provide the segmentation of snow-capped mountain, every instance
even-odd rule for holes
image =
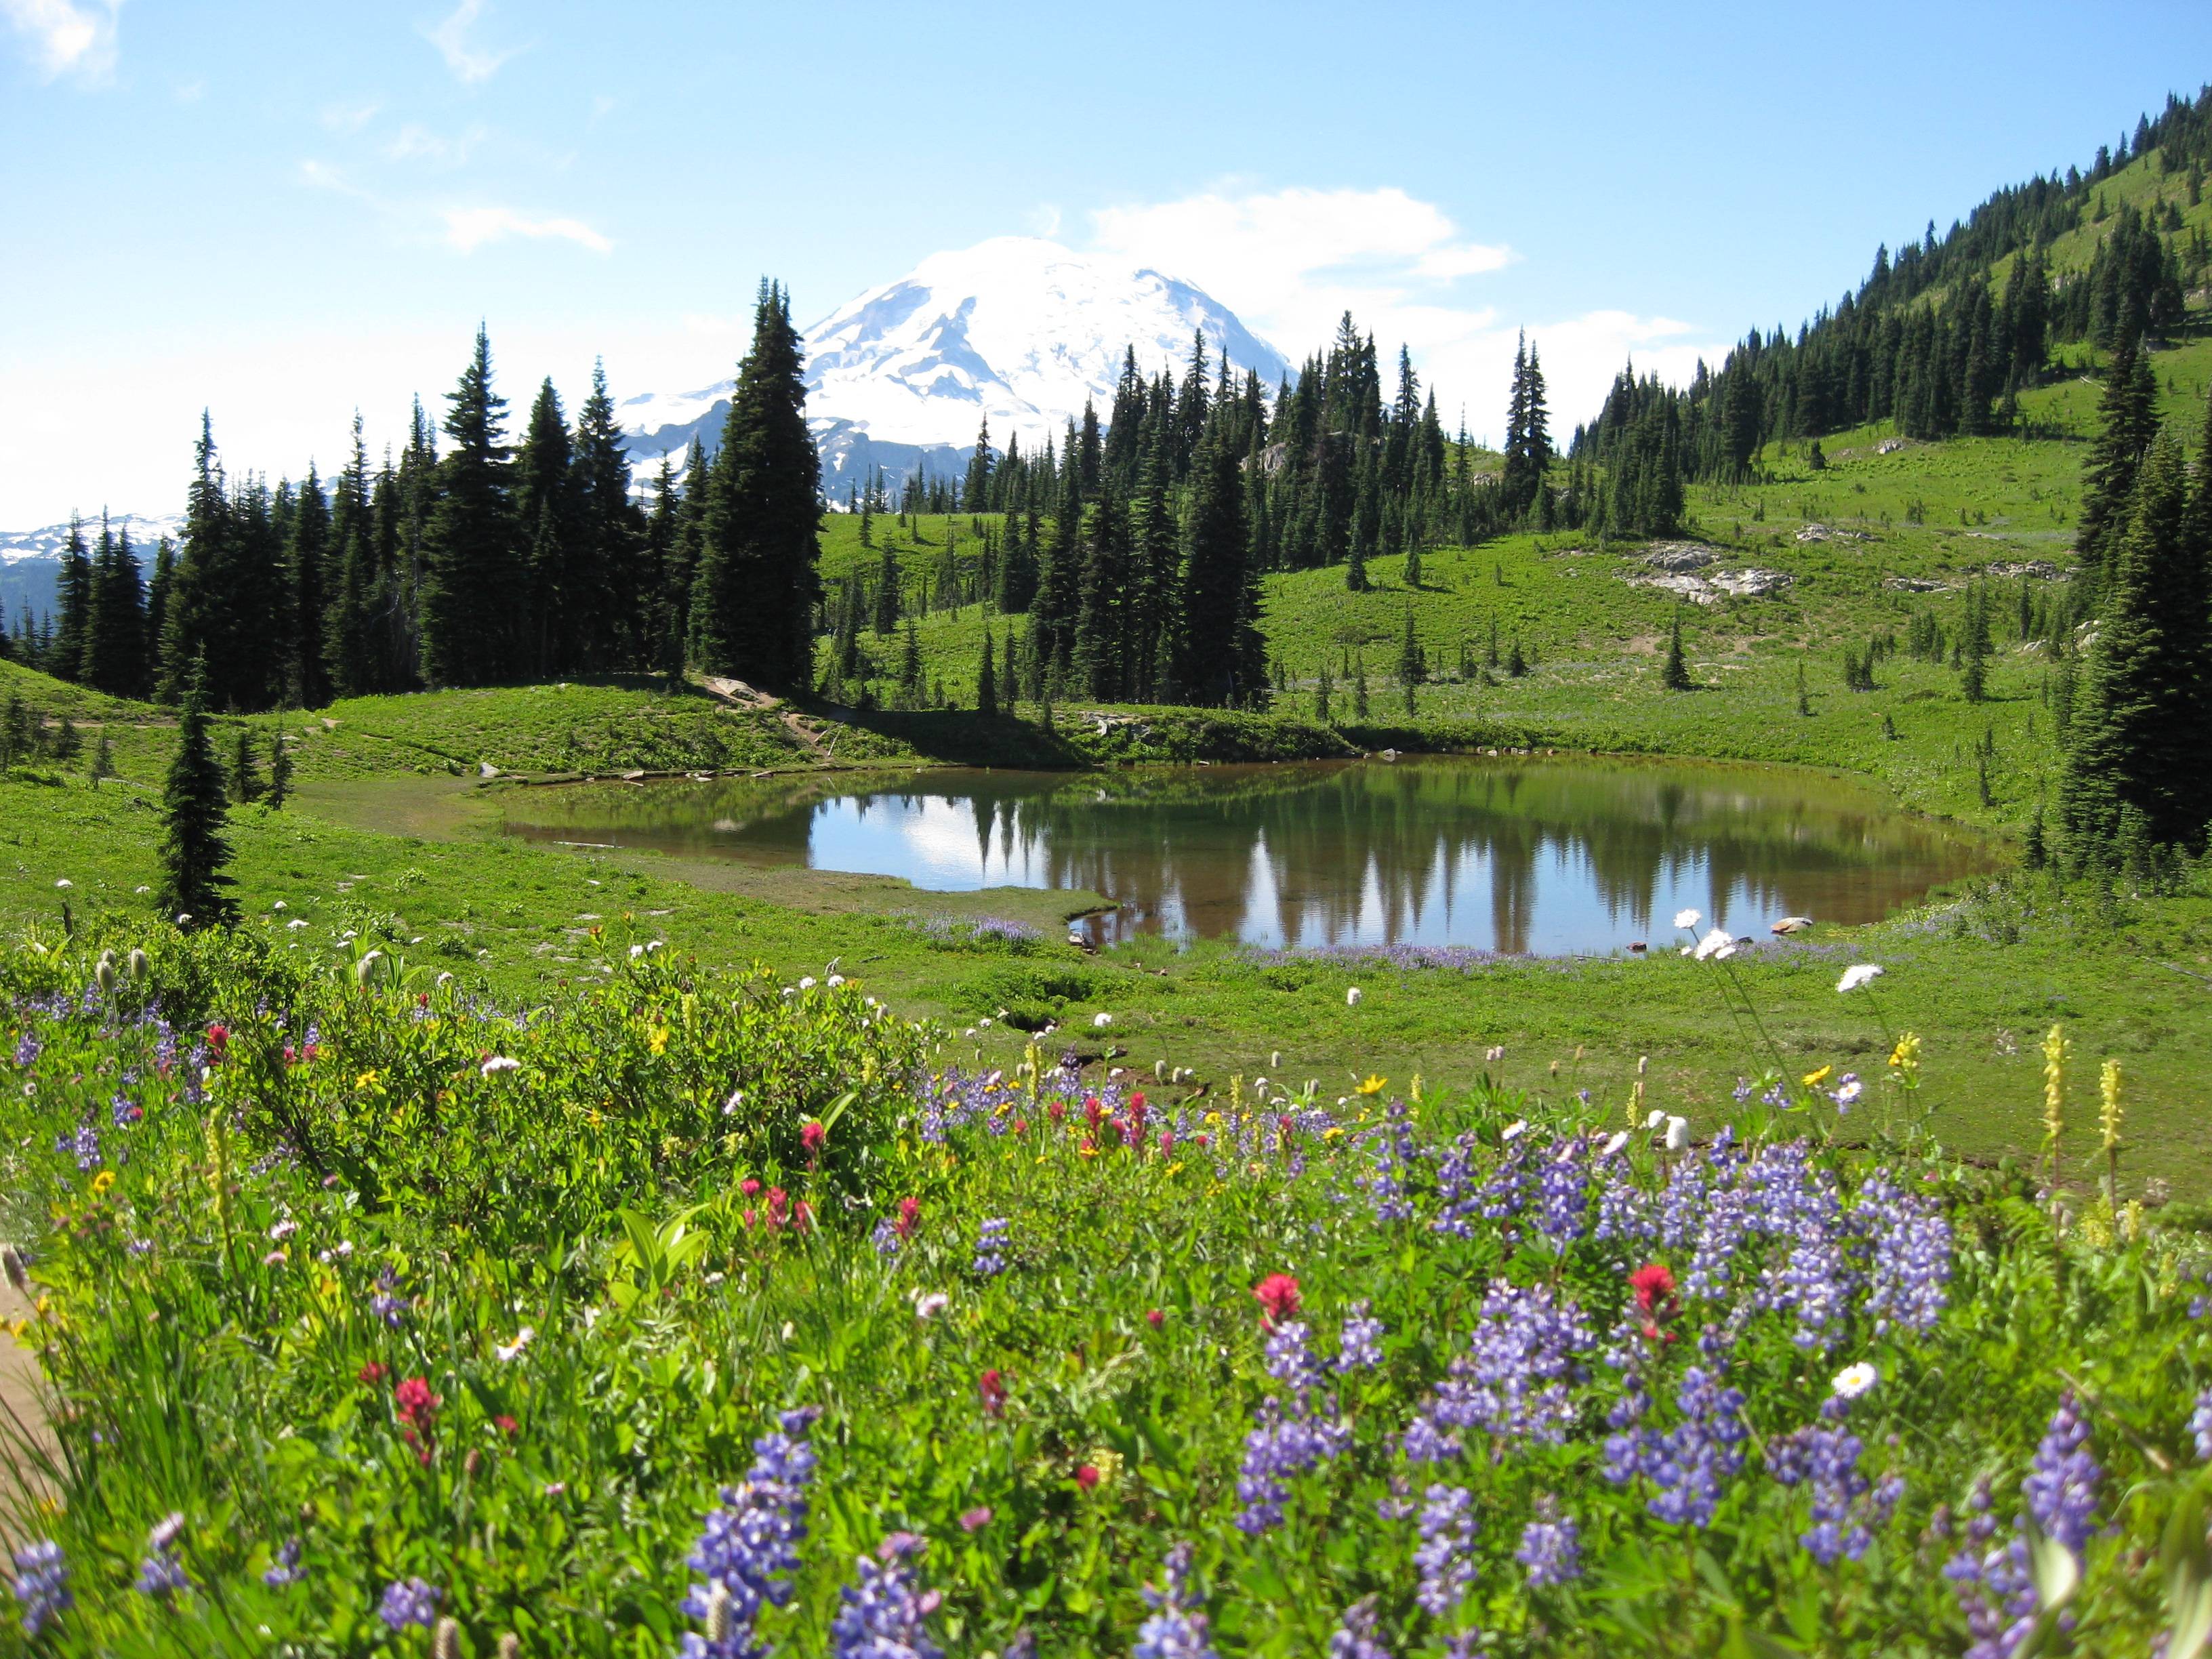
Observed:
[[[1236,373],[1254,368],[1271,388],[1288,369],[1285,360],[1220,303],[1192,284],[1105,256],[1079,253],[1041,238],[1002,237],[928,258],[900,279],[862,295],[805,331],[809,416],[823,459],[824,494],[840,499],[843,486],[879,464],[894,483],[920,468],[939,477],[963,471],[984,421],[996,452],[1017,435],[1026,451],[1058,438],[1090,399],[1106,412],[1128,347],[1148,378],[1167,367],[1180,380],[1194,333],[1203,333],[1215,366],[1224,349]],[[692,392],[637,396],[621,406],[633,459],[642,472],[686,447],[695,433],[714,447],[734,383],[727,379]]]
[[[27,609],[35,616],[51,611],[56,602],[56,578],[71,526],[63,523],[21,532],[0,532],[0,614],[11,628],[18,611]],[[110,516],[110,529],[129,536],[144,573],[151,574],[155,550],[162,536],[177,537],[182,515],[151,517],[136,514]],[[100,523],[94,519],[81,526],[89,550],[96,550]]]

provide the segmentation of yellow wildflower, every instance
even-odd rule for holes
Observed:
[[[1110,1486],[1117,1481],[1121,1472],[1124,1461],[1119,1454],[1109,1448],[1102,1446],[1094,1448],[1087,1454],[1085,1461],[1097,1470],[1101,1484]]]
[[[1332,1125],[1322,1132],[1322,1139],[1326,1141],[1332,1141],[1341,1137],[1345,1132],[1341,1125]]]
[[[665,1025],[651,1027],[648,1036],[649,1051],[655,1055],[665,1054],[671,1033]]]
[[[2104,1062],[2100,1076],[2100,1127],[2103,1133],[2102,1148],[2110,1154],[2121,1146],[2121,1132],[2124,1121],[2124,1110],[2121,1099],[2122,1068],[2118,1060],[2108,1058]]]
[[[354,1085],[356,1090],[367,1090],[375,1085],[378,1081],[378,1073],[373,1069],[362,1072],[357,1076]]]
[[[2045,1103],[2044,1121],[2046,1139],[2055,1147],[2063,1133],[2064,1073],[2071,1046],[2064,1036],[2062,1025],[2053,1024],[2042,1043],[2045,1062]]]
[[[1387,1079],[1378,1074],[1370,1074],[1355,1086],[1355,1092],[1363,1096],[1373,1096],[1380,1094],[1387,1085]]]
[[[1817,1088],[1826,1082],[1833,1073],[1833,1065],[1825,1065],[1816,1070],[1804,1075],[1802,1080],[1807,1088]]]
[[[94,1176],[90,1186],[90,1190],[94,1196],[103,1195],[113,1187],[116,1178],[111,1170],[103,1170]]]
[[[1921,1040],[1916,1033],[1908,1030],[1899,1036],[1888,1060],[1888,1065],[1909,1079],[1917,1074],[1920,1062]]]
[[[1184,1166],[1181,1160],[1176,1160],[1166,1166],[1164,1173],[1169,1176],[1173,1176],[1179,1173]],[[1041,1158],[1040,1162],[1043,1161]]]

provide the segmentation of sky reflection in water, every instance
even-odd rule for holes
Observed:
[[[1097,890],[1121,906],[1100,930],[1233,938],[1266,946],[1457,945],[1542,954],[1605,952],[1639,941],[1671,945],[1674,912],[1690,907],[1734,932],[1760,933],[1784,914],[1845,924],[1876,921],[1941,883],[1993,866],[1989,845],[1959,829],[1897,812],[1874,790],[1804,773],[1746,767],[1602,760],[1456,758],[1140,770],[1105,775],[944,769],[897,779],[769,781],[520,792],[507,799],[508,833],[901,877],[924,889],[962,891],[1000,885]]]

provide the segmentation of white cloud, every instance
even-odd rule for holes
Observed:
[[[493,51],[471,46],[466,36],[483,8],[483,0],[462,0],[453,13],[423,33],[442,56],[449,70],[464,83],[475,84],[489,79],[521,48]]]
[[[43,78],[51,81],[66,75],[91,85],[104,82],[112,76],[117,56],[117,15],[123,0],[0,0],[0,14],[26,42]]]
[[[460,167],[486,135],[482,126],[473,126],[455,137],[447,138],[416,124],[405,124],[383,149],[386,158],[395,161],[420,161],[443,169]]]
[[[349,101],[337,101],[325,105],[319,112],[320,124],[328,131],[341,133],[352,133],[365,126],[380,111],[380,104],[373,99]]]
[[[442,216],[449,244],[461,252],[471,252],[480,246],[511,237],[540,240],[567,240],[603,255],[612,252],[612,240],[580,221],[568,217],[531,218],[501,206],[446,210]]]
[[[1495,304],[1465,293],[1462,283],[1520,262],[1510,246],[1468,237],[1442,209],[1397,188],[1321,190],[1306,188],[1242,193],[1225,186],[1178,201],[1104,209],[1092,214],[1095,245],[1200,285],[1294,360],[1326,346],[1345,312],[1376,338],[1390,386],[1398,344],[1407,345],[1449,426],[1464,406],[1470,431],[1478,437],[1500,429],[1513,353],[1523,322],[1541,354],[1557,436],[1595,413],[1613,376],[1633,352],[1638,370],[1686,381],[1701,352],[1715,362],[1725,345],[1697,341],[1693,325],[1610,308],[1547,319],[1504,319]]]

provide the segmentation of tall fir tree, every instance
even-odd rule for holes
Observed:
[[[805,424],[802,343],[790,319],[788,295],[779,287],[763,282],[757,305],[754,344],[741,366],[708,493],[701,561],[695,581],[691,632],[695,655],[708,672],[740,676],[775,691],[803,692],[811,676],[812,611],[818,599],[818,457]]]
[[[160,852],[162,875],[156,902],[162,912],[182,927],[195,929],[234,924],[239,915],[227,871],[231,854],[224,832],[227,818],[225,778],[210,742],[207,715],[207,674],[204,665],[196,660],[185,672],[176,748],[166,781],[163,807],[164,830]]]
[[[2068,859],[2077,866],[2113,859],[2133,817],[2152,844],[2197,845],[2205,831],[2202,811],[2203,730],[2195,724],[2201,690],[2194,675],[2207,619],[2193,607],[2202,580],[2191,571],[2186,471],[2180,446],[2168,434],[2155,439],[2140,466],[2125,532],[2119,536],[2108,575],[2103,615],[2072,709],[2059,805]]]
[[[2101,592],[2104,575],[2117,553],[2117,544],[2124,532],[2138,468],[2157,430],[2155,381],[2147,356],[2131,339],[2119,345],[2107,370],[2100,405],[2100,430],[2084,464],[2081,503],[2075,547],[2092,596]]]
[[[44,665],[46,671],[57,678],[79,682],[86,678],[88,626],[93,599],[93,564],[81,520],[73,514],[56,576],[58,622],[52,646]]]
[[[453,445],[439,463],[439,487],[426,532],[421,603],[421,641],[423,677],[433,685],[483,686],[518,673],[520,635],[514,618],[530,615],[522,562],[518,556],[509,453],[502,440],[506,402],[494,392],[488,336],[480,325],[471,361],[451,394],[443,428]]]
[[[1220,422],[1211,427],[1193,458],[1189,506],[1185,522],[1176,677],[1180,696],[1196,702],[1233,705],[1253,699],[1265,684],[1264,637],[1260,632],[1256,575],[1248,563],[1249,544],[1240,479],[1241,453]]]
[[[104,523],[100,550],[94,562],[83,663],[85,682],[108,695],[125,697],[141,696],[147,688],[146,601],[141,571],[126,529],[112,534]]]
[[[595,361],[591,390],[579,410],[572,450],[571,505],[574,516],[574,555],[566,562],[572,599],[586,607],[573,629],[580,667],[600,670],[627,665],[651,666],[657,659],[659,640],[653,628],[654,589],[665,573],[647,547],[642,516],[631,498],[631,474],[620,424],[602,363]]]
[[[317,707],[332,696],[354,696],[380,689],[371,635],[372,594],[380,574],[371,515],[370,486],[361,416],[355,412],[350,455],[331,495],[324,609],[302,636],[318,641],[321,670],[314,684],[303,684],[302,706]]]
[[[540,679],[573,672],[584,665],[580,634],[592,625],[599,596],[591,592],[589,567],[580,555],[570,437],[557,393],[550,377],[544,380],[531,407],[523,441],[516,452],[513,470],[514,524],[524,551],[528,599],[521,667]]]
[[[332,561],[331,507],[313,461],[301,484],[292,519],[286,551],[286,604],[290,612],[288,659],[284,665],[284,698],[294,707],[317,708],[329,702],[329,684],[324,647],[330,599],[328,579]]]

